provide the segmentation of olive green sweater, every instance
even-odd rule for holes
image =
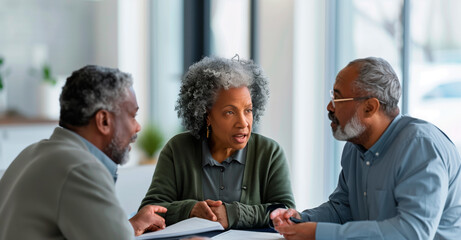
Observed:
[[[282,203],[291,208],[295,207],[289,176],[289,171],[285,156],[281,147],[273,140],[252,132],[248,144],[246,161],[242,185],[243,187],[240,202],[225,203],[230,228],[259,228],[268,226],[269,217],[265,210],[269,204]],[[140,208],[148,204],[162,205],[168,209],[165,215],[166,224],[169,225],[188,218],[193,206],[199,201],[203,201],[202,184],[202,161],[201,140],[194,137],[187,132],[176,135],[164,147],[160,154],[151,185],[142,202]]]

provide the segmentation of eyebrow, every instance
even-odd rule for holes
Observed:
[[[238,108],[236,106],[232,105],[225,105],[227,106],[223,106],[223,108],[229,107],[234,108]],[[247,107],[251,106],[252,108],[253,104],[251,103],[246,105],[243,107]]]
[[[333,89],[334,93],[336,93],[340,96],[342,96],[341,92],[337,89]]]

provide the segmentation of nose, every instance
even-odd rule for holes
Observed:
[[[326,111],[333,112],[335,111],[335,107],[334,109],[331,99],[328,104],[326,109],[328,110]]]
[[[137,120],[136,121],[136,126],[135,130],[137,134],[141,129],[141,126]]]
[[[242,114],[239,114],[237,122],[237,126],[243,128],[248,127],[249,125],[249,121],[251,121],[247,116],[246,117],[244,113],[240,113]]]

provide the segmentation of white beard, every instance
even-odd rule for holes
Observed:
[[[353,138],[355,138],[362,134],[366,129],[366,127],[360,122],[358,117],[358,113],[356,112],[351,120],[345,125],[344,130],[338,124],[338,128],[333,133],[334,138],[341,141],[347,141]]]

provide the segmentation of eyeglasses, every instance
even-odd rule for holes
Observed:
[[[357,97],[351,98],[335,99],[334,96],[334,91],[332,90],[330,90],[331,103],[332,103],[333,108],[335,108],[335,102],[339,102],[352,101],[363,100],[368,99],[373,97],[366,96],[368,97]]]

